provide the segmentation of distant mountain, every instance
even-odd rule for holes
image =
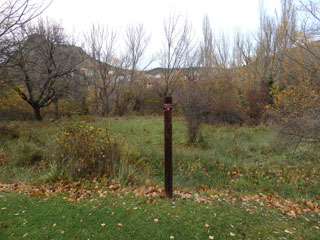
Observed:
[[[165,69],[163,68],[158,67],[150,70],[145,71],[146,74],[151,75],[156,75],[163,72]]]
[[[157,75],[157,74],[165,72],[167,70],[164,68],[159,67],[149,70],[145,71],[146,74],[153,75]],[[196,68],[175,68],[177,69],[173,69],[173,71],[177,71],[182,70],[183,73],[185,74],[189,72],[190,70],[194,70]],[[200,69],[201,69],[201,67],[197,68]]]

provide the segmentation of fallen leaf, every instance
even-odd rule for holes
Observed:
[[[212,240],[214,239],[214,236],[209,236],[209,239]]]
[[[122,227],[122,224],[120,223],[117,224],[119,225],[117,226]]]
[[[230,236],[234,237],[236,235],[234,233],[230,232]]]
[[[284,232],[289,234],[293,234],[293,232],[286,229]]]
[[[24,238],[26,238],[28,236],[28,232],[24,234],[23,237]]]
[[[156,222],[158,222],[158,219],[156,218],[153,220]]]

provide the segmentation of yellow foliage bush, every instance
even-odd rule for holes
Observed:
[[[300,81],[294,85],[291,85],[282,90],[278,89],[280,88],[276,84],[272,90],[274,104],[267,106],[268,111],[276,122],[280,127],[280,133],[286,135],[297,144],[303,141],[306,142],[320,142],[320,87],[316,82],[306,79],[307,80]]]
[[[84,121],[80,121],[64,129],[55,140],[58,145],[59,156],[57,162],[58,168],[62,176],[71,179],[102,176],[104,175],[111,178],[115,178],[115,173],[123,155],[121,139],[117,138],[111,138],[105,129],[99,128]]]
[[[22,99],[11,87],[5,86],[0,86],[0,120],[7,119],[24,119],[29,118],[32,112],[32,109],[27,102]]]
[[[26,108],[27,103],[23,100],[21,98],[15,91],[10,88],[6,87],[8,88],[2,88],[0,89],[2,92],[0,96],[0,110],[7,110],[11,109],[22,110]]]

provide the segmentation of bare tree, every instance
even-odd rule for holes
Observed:
[[[12,50],[14,44],[7,35],[8,35],[21,27],[32,20],[37,17],[51,4],[52,0],[44,0],[40,1],[32,0],[5,0],[0,3],[0,61],[1,65],[0,70],[0,82],[4,81],[6,77],[4,75],[5,67],[5,63],[8,59],[10,50]]]
[[[252,64],[252,59],[254,55],[254,45],[252,40],[250,34],[245,34],[245,35],[240,32],[237,32],[234,37],[233,56],[233,64],[238,67],[248,66]]]
[[[170,13],[169,17],[164,20],[164,35],[163,46],[160,52],[160,64],[164,80],[164,86],[161,87],[159,93],[160,97],[163,97],[167,95],[171,95],[175,89],[177,80],[179,77],[178,71],[186,66],[186,59],[190,51],[193,47],[192,42],[192,30],[191,26],[187,20],[188,19],[182,20],[182,16],[175,13]]]
[[[205,15],[204,20],[203,18],[202,33],[202,40],[200,44],[201,56],[201,71],[202,79],[206,81],[210,81],[213,77],[214,63],[214,40],[213,31],[210,25],[210,21],[208,15]]]
[[[181,105],[182,114],[187,123],[188,133],[188,140],[191,144],[196,142],[200,133],[202,124],[207,121],[212,112],[212,107],[214,99],[214,95],[212,89],[214,81],[217,80],[214,75],[216,74],[216,67],[221,65],[217,62],[218,53],[215,41],[208,16],[205,16],[203,22],[202,31],[203,37],[197,48],[190,48],[186,53],[183,74],[183,86],[178,90],[179,102]]]
[[[138,69],[140,70],[144,70],[152,63],[152,59],[149,61],[143,62],[143,58],[147,48],[150,42],[150,36],[146,31],[143,25],[141,24],[137,24],[139,25],[131,25],[127,27],[125,35],[125,43],[126,49],[125,53],[128,57],[129,69],[131,70],[132,78],[133,80],[134,78],[134,74]]]
[[[303,18],[301,22],[301,26],[302,34],[302,39],[304,44],[308,44],[309,41],[314,40],[318,40],[320,35],[320,2],[316,0],[301,0],[299,1],[298,2],[297,9],[302,16]]]
[[[208,15],[205,15],[203,22],[202,28],[203,40],[201,46],[201,55],[202,67],[207,68],[212,68],[213,66],[212,60],[214,51],[213,46],[213,33],[212,29],[210,25],[210,21]]]
[[[12,54],[8,63],[7,74],[13,80],[9,83],[17,93],[33,108],[36,120],[42,120],[40,109],[48,106],[59,98],[63,96],[64,91],[69,87],[73,75],[77,70],[78,65],[83,61],[84,56],[82,50],[74,46],[70,45],[67,37],[60,24],[49,22],[48,20],[45,22],[40,20],[36,26],[23,26],[18,33],[12,33],[12,39],[15,43],[15,50]]]
[[[209,98],[208,93],[204,87],[200,82],[194,81],[190,82],[186,82],[182,91],[179,91],[179,98],[181,103],[182,109],[182,113],[186,121],[188,130],[188,139],[189,143],[195,143],[199,135],[203,122],[205,122],[208,112],[210,112]]]
[[[218,34],[213,35],[213,31],[210,25],[210,21],[208,17],[209,16],[205,16],[203,21],[202,32],[203,38],[201,44],[201,59],[202,73],[205,73],[205,77],[208,79],[213,78],[213,75],[219,73],[217,72],[223,73],[227,72],[225,70],[229,68],[231,63],[231,53],[230,48],[231,44],[230,44],[227,36],[222,31]]]
[[[283,0],[280,16],[277,15],[273,16],[269,16],[265,13],[265,9],[263,5],[260,6],[260,28],[256,40],[257,42],[255,59],[256,65],[256,74],[260,82],[263,81],[272,84],[274,81],[282,84],[288,84],[283,82],[284,81],[289,79],[286,64],[289,56],[287,51],[294,46],[294,36],[296,33],[296,17],[295,10],[291,2],[292,1]]]
[[[209,89],[207,86],[207,81],[202,81],[200,73],[204,58],[203,57],[203,48],[200,47],[189,53],[186,59],[186,66],[183,72],[184,81],[182,87],[178,90],[179,102],[182,107],[182,114],[186,121],[188,130],[188,140],[191,144],[195,142],[198,138],[202,125],[206,120],[211,110],[210,107],[210,100]],[[212,69],[208,66],[204,70],[206,71]],[[207,57],[207,64],[210,60]]]
[[[85,35],[86,45],[87,51],[91,57],[92,62],[91,64],[93,68],[94,72],[94,76],[92,76],[92,83],[94,86],[95,103],[95,107],[96,115],[98,112],[98,99],[101,99],[102,105],[102,115],[107,116],[110,111],[110,98],[114,91],[117,83],[115,75],[117,71],[115,66],[120,62],[116,55],[115,51],[117,36],[116,32],[112,30],[105,26],[99,25],[93,25],[89,33]]]
[[[0,38],[5,35],[11,33],[40,15],[52,2],[52,1],[41,0],[43,1],[25,0],[5,0],[0,6]]]
[[[127,76],[125,81],[119,81],[116,91],[116,105],[118,114],[121,115],[127,110],[130,104],[137,112],[146,99],[146,93],[145,89],[146,87],[144,79],[144,75],[143,71],[152,63],[152,59],[148,61],[144,60],[144,55],[148,46],[150,42],[150,35],[148,35],[142,23],[137,25],[131,25],[127,27],[125,34],[125,50],[122,59],[124,59],[122,68],[126,69],[125,71]]]
[[[300,30],[295,39],[295,43],[301,50],[301,54],[303,54],[303,59],[294,59],[302,65],[304,65],[305,69],[317,72],[319,71],[319,67],[318,67],[320,59],[320,49],[319,44],[315,44],[319,40],[320,34],[320,2],[315,0],[299,0],[296,6],[296,9],[299,15],[301,24]],[[314,79],[318,75],[313,74]]]

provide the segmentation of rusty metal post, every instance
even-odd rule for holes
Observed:
[[[172,198],[172,194],[173,190],[172,189],[173,181],[172,160],[172,97],[167,95],[164,99],[164,131],[165,151],[165,189],[166,195],[168,198]]]

